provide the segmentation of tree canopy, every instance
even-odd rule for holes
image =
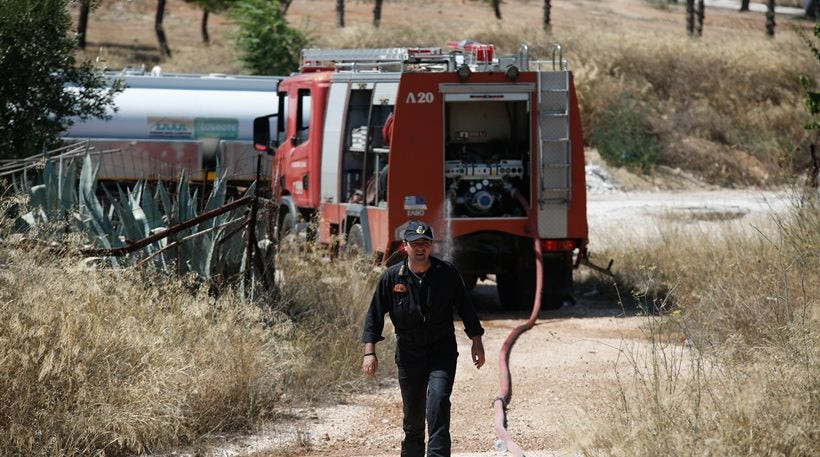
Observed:
[[[3,0],[3,6],[0,10],[0,67],[4,70],[0,86],[0,158],[13,158],[31,156],[57,144],[59,135],[71,122],[70,117],[77,116],[81,119],[105,116],[115,94],[121,89],[117,82],[110,90],[103,74],[88,61],[77,65],[74,56],[76,40],[69,36],[71,21],[66,6],[67,0]]]
[[[280,75],[287,75],[298,69],[301,50],[308,45],[308,40],[302,32],[292,28],[288,25],[278,1],[262,0],[242,0],[235,5],[232,15],[240,29],[237,35],[237,46],[242,53],[241,59],[246,68],[255,74]]]

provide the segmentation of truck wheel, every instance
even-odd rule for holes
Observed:
[[[360,258],[366,256],[364,241],[364,233],[361,224],[355,222],[351,227],[347,235],[344,247],[344,257],[350,259]]]
[[[568,252],[552,256],[545,255],[543,261],[543,284],[542,291],[541,308],[547,310],[560,309],[565,301],[575,302],[572,293],[573,284],[572,273],[572,254]]]
[[[288,212],[282,220],[278,230],[279,252],[294,252],[297,248],[297,238],[294,231],[295,227],[295,221],[292,215]]]
[[[565,301],[573,301],[572,292],[572,274],[571,253],[555,257],[547,256],[543,257],[543,275],[541,299],[541,310],[547,310],[560,309]],[[532,309],[535,293],[535,267],[518,265],[504,270],[496,274],[498,295],[503,308],[509,310],[519,310]]]
[[[462,277],[465,287],[466,291],[471,291],[476,287],[479,277],[480,276],[472,274],[474,275],[467,274],[469,275],[463,275]]]
[[[534,291],[530,293],[529,290],[534,288],[532,285],[527,285],[526,272],[518,268],[511,268],[500,271],[496,274],[497,290],[499,298],[502,308],[509,310],[515,310],[530,309],[532,305]],[[534,276],[534,272],[530,275]]]

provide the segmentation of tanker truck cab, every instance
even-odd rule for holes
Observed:
[[[509,308],[530,307],[535,293],[535,262],[532,240],[537,239],[544,253],[544,288],[541,305],[552,309],[571,297],[573,258],[585,254],[587,242],[586,203],[582,133],[572,77],[561,56],[545,63],[530,62],[524,46],[516,56],[496,56],[494,47],[468,42],[453,42],[449,53],[436,48],[409,48],[302,51],[302,72],[279,84],[280,141],[275,158],[281,204],[280,226],[290,230],[293,221],[318,215],[318,236],[321,243],[335,244],[344,252],[359,253],[388,264],[400,258],[402,230],[412,218],[430,223],[436,234],[435,255],[454,262],[470,287],[480,278],[495,274],[502,305]]]

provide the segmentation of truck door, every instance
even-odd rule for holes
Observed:
[[[383,138],[383,128],[394,107],[397,83],[354,83],[349,95],[349,101],[347,110],[342,159],[342,201],[363,204],[367,206],[386,206],[388,151],[389,153],[389,139]]]
[[[311,202],[309,196],[309,171],[309,156],[311,145],[310,137],[312,105],[311,101],[311,91],[309,87],[301,87],[291,93],[289,110],[295,111],[287,114],[290,122],[287,141],[290,150],[284,160],[288,165],[284,186],[289,191],[296,206],[301,207],[311,207]]]

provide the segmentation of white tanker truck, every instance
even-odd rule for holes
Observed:
[[[218,157],[224,174],[235,184],[249,183],[257,178],[257,153],[253,147],[253,119],[270,113],[271,107],[278,106],[277,85],[282,78],[265,76],[165,74],[157,66],[150,72],[126,69],[121,72],[107,72],[106,76],[111,82],[121,78],[127,87],[113,99],[117,111],[110,111],[111,119],[76,120],[61,136],[66,144],[88,141],[92,159],[99,164],[99,180],[130,181],[140,179],[177,180],[183,171],[193,182],[213,180]],[[258,175],[269,180],[271,169],[271,157],[263,155]]]

